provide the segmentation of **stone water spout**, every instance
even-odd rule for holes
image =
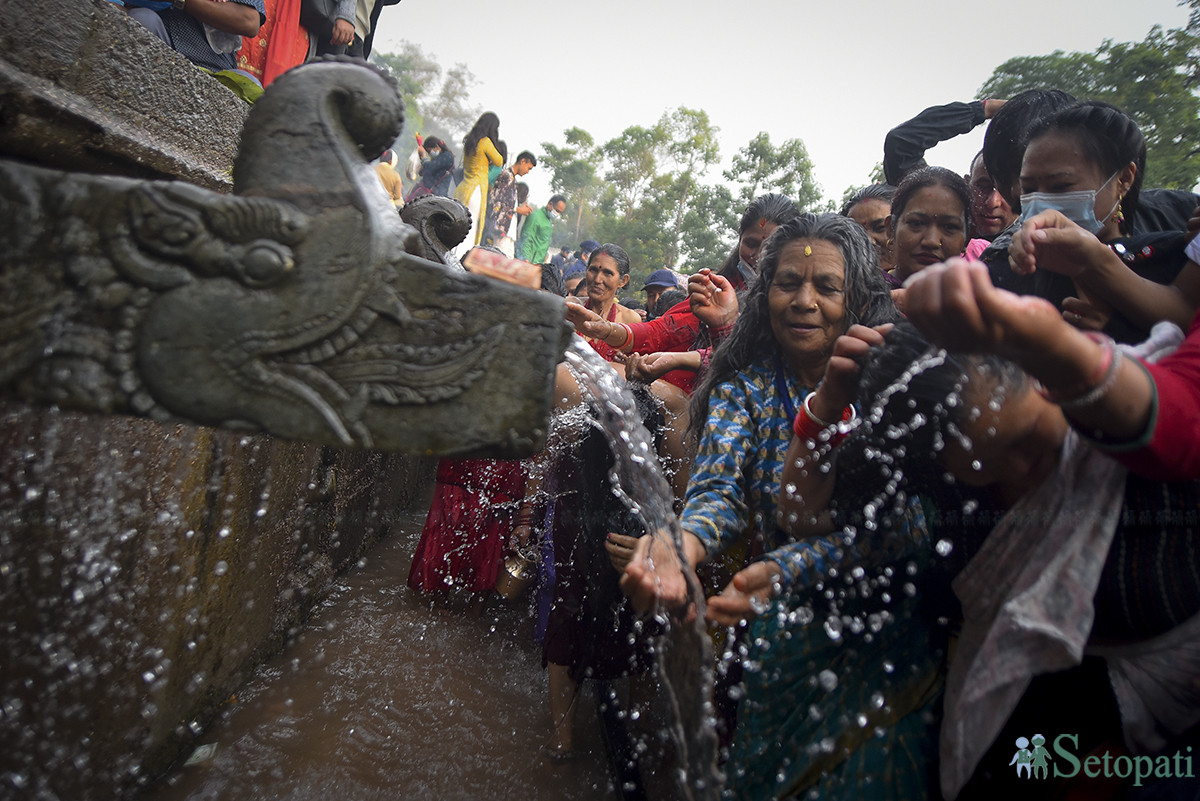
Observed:
[[[420,232],[403,222],[387,201],[368,161],[393,142],[402,124],[402,102],[388,77],[360,63],[325,61],[299,67],[278,79],[255,105],[246,122],[233,171],[233,196],[181,183],[89,176],[0,161],[0,358],[0,397],[30,403],[264,432],[311,443],[424,453],[523,456],[540,447],[551,402],[553,369],[569,336],[558,299],[431,262],[462,227],[450,208],[413,209]]]

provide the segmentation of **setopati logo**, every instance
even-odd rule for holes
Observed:
[[[1106,751],[1103,755],[1091,754],[1081,759],[1076,755],[1079,745],[1077,734],[1060,734],[1052,741],[1053,754],[1045,748],[1046,737],[1036,733],[1032,738],[1018,737],[1015,742],[1017,749],[1009,765],[1015,766],[1018,778],[1045,779],[1052,775],[1056,778],[1074,778],[1081,773],[1088,778],[1132,778],[1134,787],[1140,787],[1145,780],[1152,778],[1194,778],[1191,745],[1173,755],[1146,756],[1114,755]]]

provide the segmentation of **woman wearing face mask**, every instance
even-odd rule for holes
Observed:
[[[430,194],[448,197],[450,193],[450,180],[454,165],[454,155],[445,145],[443,141],[435,137],[426,137],[418,146],[418,152],[422,160],[421,169],[421,179],[405,199],[407,203],[419,197]]]
[[[1032,259],[1028,245],[1034,230],[1056,227],[1066,229],[1081,228],[1113,250],[1128,270],[1148,283],[1169,284],[1176,279],[1186,260],[1183,251],[1185,236],[1179,232],[1133,235],[1132,221],[1137,214],[1146,158],[1145,138],[1135,123],[1117,108],[1101,102],[1080,102],[1033,123],[1027,132],[1028,140],[1020,173],[1022,234],[1017,235],[1026,243],[1010,251],[1010,267],[1019,274],[1030,274],[1039,263],[1043,268],[1033,275],[1032,292],[1062,308],[1065,320],[1081,328],[1101,329],[1122,343],[1143,341],[1159,311],[1139,312],[1140,296],[1108,278],[1078,274],[1054,258],[1049,241],[1040,259]]]

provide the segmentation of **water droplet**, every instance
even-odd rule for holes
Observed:
[[[936,543],[935,549],[938,554],[944,557],[949,555],[953,549],[953,544],[950,540],[942,539]]]
[[[833,616],[824,621],[824,630],[831,640],[840,640],[842,636],[842,624],[840,618]]]
[[[218,537],[223,539],[229,537],[231,533],[231,530],[228,526],[224,526],[219,529],[218,533]]]
[[[228,564],[224,560],[220,560],[215,564],[213,572],[215,576],[224,576],[228,571]]]
[[[831,692],[838,687],[838,677],[832,670],[824,669],[818,675],[818,681],[821,687],[827,692]]]

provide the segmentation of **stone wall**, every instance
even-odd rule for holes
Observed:
[[[220,706],[260,662],[279,648],[340,571],[350,566],[382,535],[395,515],[423,499],[432,466],[430,461],[368,451],[342,451],[256,435],[113,416],[92,416],[10,405],[0,407],[0,668],[0,742],[0,796],[73,799],[129,797],[191,749]]]

